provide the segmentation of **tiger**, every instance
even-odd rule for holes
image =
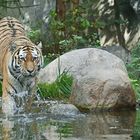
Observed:
[[[20,21],[13,17],[4,17],[4,18],[0,20],[0,78],[2,81],[2,111],[7,114],[11,114],[13,115],[16,111],[17,113],[17,107],[16,98],[14,97],[18,97],[19,93],[26,93],[27,96],[33,94],[35,91],[37,84],[38,78],[38,74],[40,70],[43,66],[43,57],[41,49],[41,45],[35,45],[27,36],[24,27]]]

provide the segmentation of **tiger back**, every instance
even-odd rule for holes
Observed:
[[[20,22],[16,19],[11,17],[6,17],[1,20],[0,21],[0,76],[2,79],[2,73],[3,59],[7,49],[8,46],[9,48],[9,45],[13,39],[19,36],[25,36],[25,32],[24,28]]]
[[[19,105],[16,101],[19,94],[20,93],[27,93],[28,95],[35,91],[36,86],[37,82],[37,77],[39,72],[43,65],[43,57],[41,51],[39,47],[32,43],[28,37],[26,37],[25,30],[22,24],[16,19],[12,17],[6,17],[1,20],[0,21],[0,77],[2,80],[2,92],[3,90],[2,97],[2,104],[3,112],[10,114],[14,112]]]

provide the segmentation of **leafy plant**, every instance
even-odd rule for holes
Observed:
[[[98,47],[100,44],[99,37],[97,32],[97,28],[98,24],[96,24],[96,21],[93,21],[93,18],[90,18],[92,11],[91,13],[92,10],[93,9],[88,7],[92,7],[93,3],[87,0],[85,1],[87,2],[83,2],[76,6],[77,7],[70,8],[70,7],[65,11],[63,19],[59,18],[59,14],[54,10],[53,9],[50,13],[50,20],[48,26],[49,32],[51,32],[51,33],[47,40],[46,47],[51,48],[53,48],[53,53],[58,53],[62,54],[70,50],[77,48],[82,48],[90,46]],[[65,1],[65,4],[68,5],[70,4],[70,1]],[[91,10],[87,10],[87,6],[89,9]]]
[[[55,82],[51,83],[52,84],[47,83],[41,84],[38,85],[39,89],[39,93],[42,98],[47,99],[45,98],[52,99],[66,99],[66,101],[69,97],[71,93],[71,89],[73,81],[73,80],[72,76],[68,75],[68,73],[67,72],[63,72],[63,73],[59,75]]]
[[[41,32],[39,29],[33,29],[27,33],[27,36],[34,42],[38,42],[40,40]]]
[[[132,56],[131,54],[132,59],[130,64],[127,65],[127,67],[128,73],[134,89],[136,91],[136,95],[137,99],[140,99],[140,56],[139,58],[140,50],[140,44],[132,50]]]
[[[140,130],[139,132],[140,124],[140,111],[138,109],[137,113],[134,127],[133,129],[132,140],[139,140],[140,138]]]

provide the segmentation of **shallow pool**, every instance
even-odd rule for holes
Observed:
[[[140,138],[140,111],[127,111],[117,112],[99,113],[82,114],[74,115],[63,115],[47,113],[47,111],[43,111],[45,112],[32,113],[16,115],[12,117],[7,118],[4,114],[0,113],[0,140],[139,140]]]

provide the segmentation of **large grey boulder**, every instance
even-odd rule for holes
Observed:
[[[135,94],[130,83],[130,81],[124,64],[123,61],[114,55],[103,50],[98,49],[94,48],[87,48],[85,49],[81,49],[72,51],[61,56],[57,59],[52,62],[42,70],[39,77],[40,77],[40,82],[49,82],[49,83],[53,82],[57,78],[58,74],[63,72],[64,70],[68,70],[69,74],[70,74],[74,77],[73,88],[72,93],[70,99],[71,103],[75,105],[81,109],[91,110],[100,109],[114,109],[131,108],[135,108],[136,101],[135,100]]]

